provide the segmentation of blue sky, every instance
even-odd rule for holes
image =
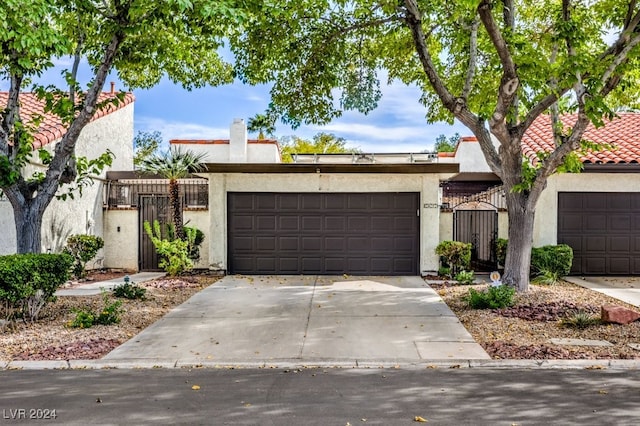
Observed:
[[[189,92],[166,80],[151,90],[135,90],[135,131],[160,131],[165,140],[177,138],[185,139],[198,138],[209,139],[228,138],[228,127],[234,118],[249,118],[265,110],[269,102],[268,86],[248,86],[240,83],[224,86],[199,89]],[[321,131],[332,133],[347,140],[349,146],[358,148],[366,152],[417,152],[432,148],[436,137],[441,134],[452,136],[457,132],[464,136],[471,133],[459,123],[452,126],[446,123],[428,124],[425,118],[425,108],[419,103],[420,91],[399,83],[383,87],[383,97],[377,109],[367,115],[355,112],[348,112],[325,126],[304,125],[294,130],[280,123],[276,124],[276,137],[292,135],[309,138]]]
[[[188,91],[166,79],[155,87],[147,90],[137,89],[133,91],[135,95],[134,118],[135,131],[160,131],[165,141],[172,139],[226,139],[229,135],[229,127],[234,118],[248,119],[258,113],[264,112],[269,102],[269,86],[250,86],[239,83],[217,87],[210,87]],[[383,96],[377,109],[367,115],[356,112],[347,112],[341,117],[326,125],[304,125],[294,130],[280,123],[276,123],[276,137],[295,135],[309,139],[319,132],[329,132],[347,140],[348,146],[358,148],[365,152],[418,152],[432,148],[435,140],[440,134],[451,136],[458,132],[462,136],[472,134],[460,122],[452,126],[446,123],[428,124],[425,118],[425,109],[419,102],[420,90],[398,83],[382,87]],[[41,83],[63,85],[60,70],[71,67],[71,59],[56,60],[56,66],[43,75]],[[89,76],[86,64],[78,75],[82,83],[87,84]],[[116,81],[116,90],[127,90],[113,75],[106,84],[104,90],[109,91],[109,81]],[[0,90],[8,90],[8,82],[0,81]]]

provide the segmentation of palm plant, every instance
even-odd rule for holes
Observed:
[[[247,129],[251,132],[259,132],[258,137],[259,140],[265,139],[265,134],[269,135],[273,135],[275,129],[274,120],[266,114],[256,114],[255,116],[249,119],[247,125]]]
[[[167,151],[155,154],[147,158],[140,164],[140,168],[143,172],[156,174],[164,178],[169,180],[169,198],[173,224],[174,224],[176,238],[184,240],[185,236],[183,225],[183,217],[180,196],[180,190],[178,179],[187,177],[189,173],[203,170],[204,167],[202,161],[205,155],[204,153],[197,154],[188,150],[183,150],[179,147],[172,147]]]

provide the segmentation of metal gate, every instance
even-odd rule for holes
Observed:
[[[140,271],[157,271],[161,270],[159,266],[159,257],[151,240],[146,233],[144,229],[144,222],[147,221],[152,224],[156,219],[162,224],[168,223],[170,216],[169,197],[164,195],[149,195],[139,195],[139,254],[138,259]]]
[[[497,211],[493,210],[454,210],[454,228],[453,235],[455,241],[470,243],[472,244],[471,262],[471,269],[475,271],[492,271],[497,267],[497,263],[495,249],[495,242],[497,237],[498,215]]]

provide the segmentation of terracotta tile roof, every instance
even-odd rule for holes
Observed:
[[[605,143],[614,145],[615,149],[605,151],[591,152],[581,157],[582,162],[599,164],[606,163],[640,163],[640,113],[627,112],[618,114],[619,117],[607,122],[603,127],[595,128],[591,123],[584,134],[583,139],[598,143]],[[539,116],[527,131],[522,140],[523,153],[528,157],[534,159],[537,152],[550,151],[553,147],[553,137],[550,116]],[[576,115],[567,115],[562,117],[563,124],[570,125],[575,122]]]
[[[20,108],[22,119],[26,122],[30,120],[34,115],[44,115],[44,118],[39,126],[36,134],[34,137],[33,148],[37,149],[43,146],[59,140],[64,134],[67,128],[62,123],[60,118],[50,113],[44,114],[44,103],[38,99],[34,93],[22,93],[20,96]],[[101,109],[97,110],[91,121],[98,119],[124,107],[132,103],[135,99],[133,93],[126,93],[123,101],[116,106],[111,104]],[[8,92],[0,92],[0,107],[4,108],[8,100]],[[114,92],[103,92],[99,98],[99,102],[114,97]]]

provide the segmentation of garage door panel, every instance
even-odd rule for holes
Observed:
[[[366,275],[375,272],[387,274],[416,274],[419,254],[419,223],[416,212],[419,201],[419,193],[228,193],[228,239],[229,271],[243,273],[315,273],[338,274],[345,273]],[[382,264],[377,258],[386,259]]]
[[[610,215],[608,218],[608,230],[616,232],[620,232],[621,231],[625,232],[631,230],[631,217],[627,215],[621,215],[618,214],[614,215]]]
[[[255,221],[256,223],[256,227],[257,231],[272,231],[276,229],[276,216],[257,216]]]
[[[299,238],[296,236],[283,236],[278,239],[279,244],[278,245],[280,250],[285,251],[295,251],[299,250]]]
[[[322,242],[322,236],[301,236],[302,244],[302,250],[306,252],[310,251],[314,251],[318,252],[322,251],[323,247]]]
[[[253,204],[256,210],[269,210],[273,211],[276,210],[276,200],[271,197],[261,194],[255,194],[255,200]],[[249,196],[252,194],[245,194],[245,196]]]
[[[612,274],[617,275],[640,274],[640,209],[640,193],[591,193],[558,193],[558,242],[567,244],[574,249],[574,262],[571,272],[577,274],[605,275]]]
[[[345,217],[328,216],[330,217],[325,217],[325,231],[333,231],[346,232],[346,224],[347,222]]]
[[[631,248],[630,239],[628,236],[612,236],[607,240],[609,240],[608,249],[610,253],[618,253],[620,252],[625,253],[629,253]]]
[[[609,257],[609,263],[608,274],[627,274],[630,269],[631,263],[629,257]]]

